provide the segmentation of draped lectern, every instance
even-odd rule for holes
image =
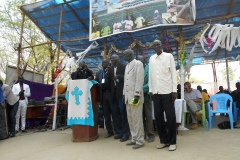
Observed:
[[[72,141],[75,142],[88,142],[96,140],[98,137],[98,122],[97,95],[97,90],[96,81],[91,81],[84,79],[80,80],[70,80],[68,84],[68,121],[67,119],[68,126],[72,126]]]

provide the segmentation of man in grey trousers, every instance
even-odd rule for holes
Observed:
[[[143,112],[143,122],[146,118],[146,124],[145,122],[144,128],[146,136],[144,137],[148,136],[148,141],[149,143],[154,141],[155,139],[154,129],[153,125],[152,112],[152,101],[150,97],[149,90],[148,80],[149,72],[149,66],[146,62],[146,58],[143,56],[138,56],[137,59],[143,63],[144,69],[144,78],[143,91],[144,95]]]
[[[142,147],[144,144],[144,134],[143,123],[142,114],[144,98],[143,93],[144,71],[143,65],[140,61],[133,59],[133,51],[130,49],[124,51],[124,60],[128,62],[128,64],[125,69],[124,81],[123,96],[123,101],[124,101],[126,105],[127,115],[129,126],[132,137],[132,141],[127,143],[126,145],[133,145],[133,149],[137,149]]]

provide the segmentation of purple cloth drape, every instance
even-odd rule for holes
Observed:
[[[31,94],[31,96],[27,99],[31,100],[29,99],[33,99],[37,101],[41,101],[44,100],[45,97],[49,97],[52,96],[53,90],[54,85],[49,85],[33,82],[25,80],[24,79],[24,83],[29,85]]]

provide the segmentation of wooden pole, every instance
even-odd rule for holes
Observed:
[[[54,114],[53,121],[52,130],[55,130],[56,128],[56,120],[57,112],[58,96],[58,82],[59,84],[58,75],[57,78],[55,80],[55,101]],[[62,4],[61,8],[60,17],[60,22],[58,36],[58,49],[57,62],[57,66],[59,63],[60,47],[61,34],[62,20],[62,16],[64,7]]]
[[[176,40],[176,49],[177,61],[177,66],[179,66],[179,58],[178,49],[179,51],[178,46],[178,42]]]
[[[140,45],[136,44],[136,58],[137,60],[137,56],[138,56],[140,51],[139,46]]]
[[[225,57],[226,65],[226,69],[227,81],[228,91],[230,91],[230,82],[229,75],[228,62],[228,52],[225,48]]]
[[[60,19],[59,29],[58,36],[58,48],[57,61],[57,66],[59,64],[59,60],[60,50],[61,47],[60,46],[61,35],[62,23],[62,18],[64,6],[63,5],[61,6]]]
[[[103,56],[105,60],[107,57],[107,38],[105,36],[104,41],[104,55]]]
[[[212,68],[213,74],[214,82],[217,82],[217,78],[216,71],[215,62],[214,60],[212,64]]]
[[[17,77],[19,77],[21,73],[20,72],[20,64],[21,50],[22,43],[23,31],[25,18],[25,14],[23,12],[22,19],[21,27],[20,36],[20,40],[19,45],[20,45],[18,49],[17,48],[18,54],[17,69]]]

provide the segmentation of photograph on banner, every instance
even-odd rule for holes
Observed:
[[[134,32],[140,30],[158,26],[179,25],[193,25],[196,15],[195,0],[90,0],[90,25],[89,34],[90,40],[94,40],[111,35],[116,34],[123,32]]]

